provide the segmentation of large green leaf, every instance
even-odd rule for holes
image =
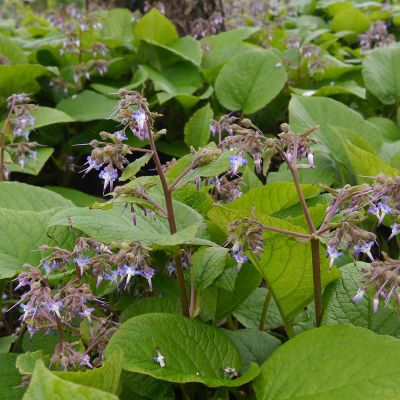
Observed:
[[[363,286],[363,278],[362,269],[368,269],[370,264],[360,262],[345,265],[340,269],[341,275],[340,279],[328,287],[324,293],[325,307],[323,319],[323,323],[330,324],[336,324],[351,323],[354,325],[370,329],[378,333],[383,334],[396,335],[400,329],[400,322],[395,311],[389,308],[379,308],[378,312],[373,312],[373,301],[367,295],[356,305],[352,300],[359,288]]]
[[[0,208],[12,209],[13,210],[42,211],[59,207],[71,207],[72,203],[60,195],[48,190],[39,187],[18,182],[0,182]]]
[[[33,109],[31,113],[34,118],[35,116],[35,128],[38,128],[54,124],[61,123],[66,123],[74,121],[70,116],[61,111],[54,108],[38,106]]]
[[[152,8],[149,12],[142,17],[138,23],[135,28],[135,36],[137,40],[145,39],[149,39],[161,44],[168,45],[175,41],[178,37],[178,34],[173,24],[161,13],[155,8]]]
[[[288,238],[276,235],[273,239],[267,242],[264,247],[264,251],[259,258],[249,255],[252,262],[264,277],[272,291],[275,299],[284,315],[289,319],[293,319],[299,311],[312,301],[314,287],[312,273],[312,263],[311,248],[310,244],[299,243]],[[320,253],[321,265],[320,263],[322,287],[337,279],[339,275],[336,269],[329,271],[329,263],[325,256],[325,252],[321,248]]]
[[[298,134],[312,127],[321,126],[313,133],[313,137],[315,137],[329,149],[334,157],[342,161],[345,156],[345,150],[341,142],[331,138],[336,134],[332,131],[332,127],[340,127],[348,129],[358,134],[370,144],[373,148],[378,149],[382,143],[381,138],[377,129],[373,124],[363,119],[361,115],[344,104],[332,99],[324,97],[310,97],[292,96],[289,106],[289,120],[291,128]]]
[[[77,95],[64,100],[57,104],[57,108],[65,113],[73,119],[77,121],[81,121],[83,122],[95,120],[105,120],[110,118],[116,105],[116,101],[111,98],[89,90],[85,90]]]
[[[41,212],[25,211],[20,211],[8,209],[0,209],[0,236],[2,239],[0,242],[0,279],[6,279],[12,277],[21,270],[24,263],[37,264],[40,260],[41,254],[38,250],[39,246],[44,244],[65,246],[70,247],[74,239],[70,234],[69,229],[59,228],[52,232],[53,236],[47,234],[48,221],[54,213],[56,209]]]
[[[27,58],[22,50],[15,40],[13,40],[5,36],[0,36],[0,55],[4,57],[9,61],[14,64],[24,64],[28,62]]]
[[[118,40],[128,44],[133,40],[133,26],[132,13],[127,9],[121,9],[117,8],[108,11],[104,20],[103,25],[103,30],[102,32],[104,36]]]
[[[0,364],[2,368],[2,371],[0,375],[0,390],[1,398],[5,400],[20,400],[22,397],[25,389],[21,387],[21,377],[16,366],[17,354],[8,353],[10,354],[0,354]]]
[[[69,372],[66,371],[54,372],[55,375],[63,380],[98,389],[110,393],[117,394],[119,386],[122,369],[121,364],[122,358],[122,354],[118,353],[114,353],[114,355],[105,361],[101,367],[93,369],[93,370]]]
[[[350,31],[358,34],[363,32],[367,30],[370,26],[371,22],[367,16],[360,11],[354,8],[346,8],[335,15],[331,22],[332,28],[335,32],[346,31]]]
[[[184,131],[185,137],[185,142],[188,146],[192,146],[196,149],[205,146],[209,142],[210,134],[210,123],[213,116],[213,111],[208,102],[205,106],[199,109],[192,115],[187,123],[186,123]]]
[[[36,78],[49,72],[49,70],[38,64],[17,64],[13,65],[0,65],[0,97],[7,97],[14,93],[22,92],[31,93],[36,93],[40,88],[39,84],[37,83]]]
[[[209,286],[221,275],[225,268],[225,260],[229,249],[222,247],[210,247],[208,248],[202,248],[194,253],[191,258],[191,266],[190,271],[193,284],[198,289],[204,289]]]
[[[273,50],[259,50],[255,49],[247,51],[244,57],[242,53],[231,59],[222,69],[216,80],[215,88],[217,97],[220,103],[229,110],[241,110],[248,115],[261,109],[273,99],[282,89],[287,79],[287,75],[279,57]]]
[[[233,331],[225,330],[226,333],[234,343],[238,350],[241,357],[244,368],[248,366],[250,362],[254,362],[260,365],[266,360],[268,356],[276,350],[281,344],[280,340],[266,333],[256,329],[241,329]]]
[[[67,381],[60,378],[45,368],[43,363],[40,359],[36,364],[30,384],[22,400],[52,400],[56,399],[61,400],[77,399],[82,400],[118,400],[118,397],[114,395],[91,387],[85,386]]]
[[[366,88],[380,100],[383,104],[393,104],[400,99],[400,71],[399,67],[400,61],[400,46],[396,46],[394,47],[390,47],[378,48],[371,52],[363,61],[363,76]]]
[[[262,367],[261,374],[254,384],[257,400],[287,400],[291,399],[314,400],[318,399],[329,400],[363,400],[367,398],[371,400],[394,400],[399,398],[400,392],[398,381],[400,374],[400,366],[397,359],[400,355],[400,340],[387,336],[381,336],[365,329],[347,325],[331,325],[305,332],[288,341],[271,355]]]
[[[166,218],[153,215],[155,214],[145,216],[141,210],[137,210],[137,220],[136,225],[133,224],[131,214],[129,210],[115,205],[111,210],[101,210],[82,208],[72,208],[63,210],[54,215],[48,226],[68,226],[72,223],[73,226],[81,230],[92,237],[105,242],[131,240],[143,241],[148,244],[152,244],[157,243],[161,245],[175,245],[180,243],[189,242],[197,235],[201,233],[204,223],[202,217],[191,208],[181,203],[175,201],[174,206],[176,219],[178,228],[178,232],[174,235],[170,235],[168,222]]]
[[[95,196],[82,192],[78,190],[65,187],[57,186],[46,186],[46,189],[60,195],[64,198],[69,200],[78,207],[87,207],[91,205],[96,202],[101,202],[101,199]]]
[[[352,171],[356,178],[357,182],[369,182],[372,180],[367,177],[372,177],[380,174],[384,174],[388,176],[396,176],[400,174],[400,170],[392,166],[377,156],[354,145],[349,142],[347,144],[347,156],[350,162],[351,167]]]
[[[260,324],[264,302],[267,295],[268,289],[264,288],[256,288],[251,294],[233,313],[234,317],[244,326],[248,328],[258,329]],[[273,298],[271,298],[269,305],[265,324],[267,329],[272,329],[284,325],[275,302]]]
[[[6,166],[10,172],[17,172],[36,176],[39,174],[43,167],[54,151],[54,148],[43,148],[39,147],[37,150],[36,159],[30,157],[23,167],[18,163],[13,163]]]
[[[172,314],[146,314],[132,318],[123,324],[110,341],[105,353],[107,358],[116,351],[122,351],[124,356],[122,368],[129,371],[141,373],[172,382],[200,382],[212,387],[225,386],[238,386],[255,378],[258,373],[258,369],[255,365],[251,365],[244,375],[237,379],[231,380],[224,376],[223,369],[229,367],[243,372],[239,354],[234,345],[223,332],[214,327],[208,326],[201,322]],[[153,361],[157,348],[165,359],[164,367]]]

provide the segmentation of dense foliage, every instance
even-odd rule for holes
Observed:
[[[390,2],[334,1],[293,2],[225,2],[225,13],[191,23],[191,35],[179,36],[177,28],[163,13],[162,1],[142,15],[124,8],[103,9],[92,5],[61,5],[48,11],[8,0],[3,6],[0,24],[0,326],[0,398],[7,400],[85,399],[158,400],[181,399],[399,399],[400,309],[400,58],[400,6]]]

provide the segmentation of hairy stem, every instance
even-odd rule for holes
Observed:
[[[262,312],[259,325],[259,329],[260,331],[264,331],[265,329],[265,325],[267,314],[267,313],[272,296],[272,293],[270,289],[268,289],[268,291],[264,301]]]
[[[301,238],[310,239],[311,237],[311,235],[309,234],[293,231],[281,228],[274,227],[266,225],[264,225],[263,224],[262,229],[266,230],[283,234]]]
[[[284,152],[280,148],[278,151],[288,166],[292,176],[298,196],[309,230],[311,237],[312,264],[313,272],[314,300],[315,306],[316,326],[319,327],[321,323],[323,311],[322,292],[320,265],[319,245],[319,241],[316,235],[316,230],[313,221],[306,203],[305,197],[299,180],[297,168],[295,164],[296,160],[296,153],[294,158],[294,162],[289,161]]]
[[[153,158],[161,183],[164,195],[166,205],[167,217],[169,225],[170,233],[173,234],[177,232],[176,222],[174,212],[171,192],[169,189],[167,181],[162,167],[154,141],[151,128],[151,124],[147,120],[147,134],[151,149],[153,153]],[[174,257],[180,296],[182,311],[183,316],[189,316],[188,300],[181,259],[180,254]]]
[[[185,176],[192,170],[198,166],[200,159],[201,158],[196,158],[196,159],[192,161],[192,162],[174,181],[168,188],[171,192],[173,191],[184,176]]]
[[[8,113],[8,114],[4,123],[3,128],[0,134],[0,182],[5,180],[5,139],[6,133],[12,113],[14,108],[15,102],[13,99]]]

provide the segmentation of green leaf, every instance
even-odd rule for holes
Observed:
[[[41,89],[36,79],[40,76],[49,73],[49,70],[43,66],[38,64],[16,64],[14,65],[0,65],[0,96],[4,98],[9,96],[14,93],[22,92],[31,93],[35,93]]]
[[[149,297],[147,298],[139,299],[134,302],[124,309],[120,317],[120,322],[124,322],[133,317],[144,314],[153,313],[168,313],[180,315],[181,313],[181,306],[177,298],[173,297]]]
[[[393,104],[400,100],[400,72],[398,67],[400,62],[400,46],[389,46],[391,47],[379,48],[372,51],[363,61],[363,78],[367,89],[380,100],[383,104]]]
[[[169,19],[168,19],[154,7],[149,12],[142,17],[138,23],[135,28],[135,36],[137,40],[145,39],[149,39],[161,44],[169,45],[177,39],[178,39],[178,34],[174,26]]]
[[[388,176],[396,176],[400,174],[400,171],[384,161],[377,156],[373,154],[363,150],[356,146],[348,142],[347,147],[347,156],[350,162],[351,167],[352,171],[356,178],[356,181],[360,183],[372,180],[367,177],[373,177],[380,174],[384,174]]]
[[[247,328],[259,329],[263,306],[268,290],[265,288],[256,288],[250,295],[233,313],[234,317],[244,326]],[[275,302],[273,298],[271,298],[267,313],[266,324],[265,323],[267,329],[272,329],[284,325]]]
[[[207,248],[204,248],[197,251],[192,255],[190,272],[192,281],[195,287],[200,290],[206,288],[212,284],[217,277],[221,275],[225,268],[225,260],[229,249],[221,247],[211,247]]]
[[[283,345],[267,359],[261,370],[261,374],[254,384],[257,400],[272,400],[295,399],[309,400],[314,399],[334,400],[341,399],[363,400],[367,398],[371,400],[394,400],[400,397],[400,388],[397,383],[400,372],[400,367],[397,358],[400,354],[400,341],[393,337],[377,335],[370,331],[349,325],[331,325],[308,331],[297,336]]]
[[[281,345],[280,340],[264,332],[254,329],[240,329],[235,331],[223,330],[233,342],[237,348],[241,357],[244,369],[252,362],[254,362],[260,365]]]
[[[224,205],[217,205],[211,209],[208,215],[210,219],[222,229],[226,229],[228,225],[231,221],[246,217],[252,217],[253,208],[256,216],[268,216],[299,203],[297,192],[293,182],[276,182],[252,189],[247,193],[236,199],[232,203]],[[318,195],[320,189],[316,186],[306,184],[302,186],[305,197],[310,198]],[[279,223],[286,223],[284,221]]]
[[[82,208],[71,208],[60,211],[52,217],[49,226],[70,226],[71,223],[76,228],[81,230],[91,237],[104,242],[121,241],[132,240],[141,241],[147,244],[155,244],[166,245],[166,243],[170,243],[174,245],[179,243],[190,242],[197,233],[201,234],[203,221],[202,217],[191,208],[181,203],[174,201],[175,214],[178,228],[178,232],[174,235],[170,234],[168,222],[166,218],[150,215],[145,216],[141,210],[137,209],[137,224],[133,225],[130,211],[116,205],[110,210],[101,210]]]
[[[280,57],[272,50],[258,50],[254,49],[246,52],[244,57],[243,54],[238,55],[225,64],[218,76],[215,85],[216,96],[221,104],[229,110],[241,110],[246,114],[251,114],[261,109],[277,96],[284,86],[287,76],[285,69],[282,65]]]
[[[32,375],[35,367],[36,362],[40,359],[44,361],[44,355],[42,350],[38,350],[34,352],[25,352],[18,355],[15,365],[21,375]]]
[[[82,192],[78,190],[65,187],[57,186],[46,186],[46,189],[60,195],[66,199],[70,200],[75,206],[80,207],[87,207],[91,205],[96,202],[100,202],[102,200],[95,196]],[[0,205],[1,208],[1,202]]]
[[[199,109],[192,115],[187,123],[186,123],[184,131],[185,137],[185,142],[189,147],[192,146],[196,149],[205,146],[209,142],[210,134],[210,123],[213,116],[213,110],[208,102],[205,106]]]
[[[55,212],[56,209],[41,212],[25,211],[20,211],[9,209],[0,209],[0,235],[2,239],[0,242],[0,279],[7,279],[12,277],[21,270],[24,263],[29,263],[35,265],[41,260],[41,253],[37,251],[39,246],[44,244],[53,245],[69,246],[73,239],[68,229],[59,229],[53,232],[54,237],[48,236],[47,231],[48,221]]]
[[[107,37],[121,41],[128,44],[133,41],[133,28],[132,13],[128,9],[116,8],[108,11],[104,20],[103,25],[102,36]]]
[[[293,319],[299,311],[312,301],[314,288],[313,284],[311,248],[309,244],[300,243],[282,236],[274,236],[273,240],[266,242],[263,253],[258,258],[249,253],[249,257],[252,262],[264,277],[272,291],[275,299],[283,313],[288,319]],[[339,274],[336,268],[329,272],[329,264],[325,256],[324,250],[320,248],[321,270],[321,279],[323,287],[338,278]]]
[[[57,109],[61,110],[75,120],[85,122],[95,120],[105,120],[110,118],[116,105],[116,101],[111,98],[89,90],[86,90],[67,99],[63,100],[57,104]]]
[[[28,63],[27,57],[25,55],[23,51],[20,47],[16,42],[16,41],[9,38],[5,36],[0,36],[0,55],[4,57],[13,64],[24,64]]]
[[[362,99],[366,100],[366,89],[360,86],[354,81],[341,81],[337,82],[332,82],[332,84],[326,85],[321,86],[315,89],[304,89],[292,88],[292,91],[296,94],[304,96],[318,96],[325,97],[341,94],[352,94]]]
[[[122,370],[121,364],[122,358],[122,354],[114,353],[113,356],[106,360],[100,368],[96,368],[92,370],[71,372],[62,371],[53,372],[56,376],[66,381],[90,387],[114,394],[117,394],[118,391],[120,378]]]
[[[204,217],[206,217],[209,210],[214,202],[212,198],[204,188],[199,190],[194,186],[188,185],[174,191],[173,196],[174,199],[191,207],[198,212]]]
[[[342,159],[345,155],[342,144],[337,141],[331,140],[332,131],[332,127],[341,127],[350,129],[361,136],[373,147],[377,150],[381,145],[381,139],[377,129],[373,124],[363,119],[361,115],[344,104],[332,99],[323,97],[310,97],[292,96],[289,106],[289,123],[294,132],[301,133],[308,129],[317,125],[321,126],[312,134],[331,151],[332,155]]]
[[[12,344],[15,342],[16,338],[14,335],[10,335],[10,336],[1,337],[0,340],[0,354],[4,354],[8,353],[10,349]]]
[[[21,377],[15,365],[18,354],[10,353],[8,354],[0,354],[0,364],[2,368],[2,372],[0,376],[0,391],[2,399],[7,400],[20,400],[25,390],[25,389],[21,387]]]
[[[42,127],[59,123],[66,123],[74,121],[70,116],[61,111],[54,108],[38,106],[31,111],[31,115],[35,118],[35,128],[40,128]]]
[[[337,13],[331,22],[332,29],[336,32],[345,31],[350,31],[359,34],[365,31],[370,27],[371,23],[368,17],[358,10],[354,8],[349,8],[341,11]]]
[[[105,352],[107,358],[116,351],[123,351],[124,358],[122,366],[125,370],[149,375],[162,380],[181,383],[192,382],[201,382],[210,387],[227,386],[239,386],[255,378],[258,373],[257,367],[253,364],[242,377],[233,380],[227,379],[224,375],[223,369],[229,367],[241,371],[242,367],[240,357],[235,347],[225,334],[216,328],[208,326],[201,322],[172,314],[146,314],[132,318],[123,324],[110,340]],[[156,350],[157,348],[165,359],[165,367],[162,367],[152,359],[157,356]]]
[[[0,208],[16,210],[37,211],[44,211],[52,208],[63,207],[71,207],[72,203],[58,194],[40,187],[18,182],[0,182]]]
[[[150,161],[152,157],[152,153],[148,153],[143,156],[137,159],[128,165],[124,170],[120,178],[118,179],[121,181],[125,181],[131,179],[133,179],[135,176],[141,169],[143,167]]]
[[[386,334],[395,336],[400,330],[400,322],[395,311],[389,308],[380,307],[377,313],[373,312],[373,300],[366,295],[357,305],[352,300],[359,288],[363,286],[363,277],[362,270],[370,268],[370,264],[362,262],[358,262],[345,265],[340,269],[341,275],[339,280],[328,287],[324,293],[324,298],[325,306],[323,320],[323,324],[341,324],[350,323],[356,326],[367,328],[381,334]]]
[[[54,150],[53,148],[42,148],[38,147],[37,152],[36,159],[30,158],[24,166],[25,167],[21,167],[19,163],[13,163],[6,166],[10,172],[17,172],[37,176],[40,172],[49,158],[53,154]]]
[[[60,400],[78,399],[81,400],[118,400],[118,397],[112,394],[97,389],[66,381],[60,378],[45,368],[43,362],[39,360],[36,364],[32,378],[28,388],[22,400],[52,400],[56,398]]]

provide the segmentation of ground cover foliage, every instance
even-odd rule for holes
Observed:
[[[1,8],[0,33],[0,359],[0,398],[8,400],[42,400],[58,398],[142,400],[199,399],[397,399],[400,395],[399,343],[400,221],[400,6],[393,2],[339,1],[260,2],[250,1],[225,1],[223,10],[182,25],[166,16],[171,10],[160,2],[141,5],[141,12],[104,4],[37,2],[29,4],[7,0]]]

